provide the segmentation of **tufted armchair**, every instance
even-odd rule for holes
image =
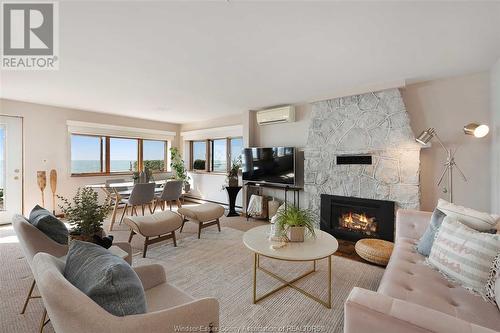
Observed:
[[[429,267],[425,262],[425,257],[416,252],[415,246],[429,224],[432,213],[401,209],[397,212],[396,223],[396,237],[394,250],[377,292],[356,288],[352,290],[345,304],[344,332],[348,333],[369,332],[442,332],[446,333],[465,332],[497,332],[500,328],[500,313],[497,306],[487,302],[459,286],[453,285],[449,282],[438,272]]]

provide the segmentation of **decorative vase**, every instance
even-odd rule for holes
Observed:
[[[289,227],[287,231],[287,238],[288,238],[290,242],[303,242],[304,240],[305,231],[305,227]]]
[[[190,183],[185,183],[184,185],[184,189],[185,193],[189,192],[190,190]]]
[[[232,178],[228,178],[228,186],[231,187],[237,187],[238,185],[238,178],[234,177],[230,177]]]

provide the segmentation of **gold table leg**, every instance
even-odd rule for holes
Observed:
[[[332,285],[332,267],[331,256],[325,257],[328,261],[328,300],[326,301],[322,300],[306,291],[298,286],[294,285],[294,283],[311,274],[316,272],[316,260],[310,260],[313,261],[313,269],[289,281],[274,273],[260,266],[260,254],[254,253],[253,287],[253,303],[255,304],[261,300],[262,300],[284,288],[289,287],[299,292],[308,297],[321,304],[331,310]],[[284,284],[274,289],[259,297],[257,297],[256,287],[257,283],[257,270],[260,270]]]

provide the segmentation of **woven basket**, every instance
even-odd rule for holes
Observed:
[[[386,266],[389,260],[392,253],[394,244],[391,242],[383,240],[366,238],[358,241],[355,245],[355,250],[358,255],[365,260],[379,265]]]

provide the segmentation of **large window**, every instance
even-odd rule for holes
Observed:
[[[143,151],[142,149],[143,157],[143,166],[153,171],[162,171],[166,170],[167,160],[167,145],[165,141],[147,140],[143,140]]]
[[[191,155],[190,164],[191,170],[212,172],[219,173],[226,173],[231,167],[233,162],[241,159],[241,154],[243,147],[243,140],[240,136],[235,138],[219,138],[209,139],[202,141],[190,141]]]
[[[122,138],[103,136],[98,136],[71,134],[71,173],[74,175],[95,175],[117,173],[130,173],[148,168],[155,172],[167,171],[168,164],[166,163],[167,153],[167,142],[156,140],[146,140],[134,138]]]
[[[192,169],[195,170],[206,170],[207,150],[207,142],[205,141],[193,141],[191,145],[192,153]]]

